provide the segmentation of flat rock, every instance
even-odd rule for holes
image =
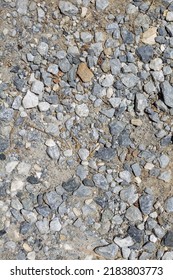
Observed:
[[[73,192],[78,189],[80,185],[79,184],[76,180],[75,178],[71,178],[67,181],[62,183],[62,187],[68,192]]]
[[[29,109],[32,108],[37,107],[38,103],[38,96],[33,93],[32,92],[28,90],[24,98],[23,99],[22,104],[23,102],[23,106],[25,109]]]
[[[88,67],[86,63],[80,63],[79,68],[78,66],[77,74],[81,79],[83,82],[90,82],[94,76],[92,72]]]
[[[133,239],[129,236],[128,236],[124,238],[115,237],[114,240],[114,241],[119,247],[123,248],[124,247],[128,247],[133,245],[134,243]]]
[[[93,175],[93,180],[96,186],[97,187],[103,190],[107,190],[108,188],[108,183],[104,175],[103,175],[99,173]]]
[[[144,44],[153,45],[156,43],[155,40],[155,39],[157,36],[157,27],[150,27],[149,29],[142,34],[142,41]]]
[[[94,156],[97,158],[102,160],[105,161],[109,162],[110,161],[114,158],[115,158],[115,149],[111,148],[104,147],[102,148],[101,148],[97,151],[96,151]]]
[[[169,107],[173,108],[173,88],[168,81],[164,81],[161,85],[161,88],[163,96],[164,103]]]
[[[146,63],[150,62],[153,57],[154,54],[153,47],[149,45],[146,45],[139,47],[136,49],[136,53],[142,61],[142,62]]]
[[[78,11],[78,9],[75,5],[68,1],[59,1],[59,8],[62,14],[69,16],[72,16],[77,15]]]
[[[173,211],[173,197],[168,198],[165,202],[164,207],[167,212],[172,213]]]
[[[94,249],[95,253],[109,260],[113,259],[111,260],[115,259],[116,256],[118,252],[118,246],[115,244],[109,244],[107,245],[98,247]]]

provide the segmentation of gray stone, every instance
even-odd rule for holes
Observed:
[[[56,145],[54,146],[48,147],[46,151],[50,158],[54,160],[58,160],[60,156],[60,152],[58,146]]]
[[[96,186],[97,187],[103,190],[107,190],[108,188],[108,183],[104,175],[103,175],[99,173],[98,173],[94,175],[93,176],[93,180]]]
[[[20,106],[21,106],[22,98],[21,96],[17,96],[14,100],[12,106],[13,109],[18,110],[19,110]]]
[[[169,183],[171,181],[172,175],[170,170],[164,172],[162,172],[158,178],[163,181]]]
[[[93,35],[91,33],[87,32],[81,32],[81,38],[84,43],[88,43],[93,39]]]
[[[43,42],[40,42],[37,48],[38,51],[40,55],[44,56],[47,55],[49,47],[47,43]]]
[[[140,208],[143,213],[143,214],[148,215],[151,211],[153,207],[153,200],[154,200],[152,195],[148,194],[144,194],[146,195],[143,195],[139,198],[139,202]]]
[[[84,180],[88,175],[88,171],[87,167],[86,167],[82,165],[78,165],[76,169],[76,175],[82,180]]]
[[[107,74],[103,80],[101,84],[103,87],[111,87],[113,85],[114,81],[114,76],[111,74]]]
[[[33,224],[37,221],[37,216],[34,212],[23,209],[22,208],[21,212],[25,220],[30,223]]]
[[[3,121],[7,123],[11,121],[13,118],[14,114],[14,110],[10,108],[1,107],[0,110],[0,121]]]
[[[89,110],[87,105],[83,103],[84,104],[77,105],[75,109],[76,114],[80,117],[87,117],[89,114]]]
[[[112,107],[115,108],[119,107],[119,105],[120,105],[122,101],[121,98],[117,97],[113,98],[115,97],[113,97],[109,99],[109,101]]]
[[[141,168],[139,164],[137,163],[133,164],[131,167],[133,172],[136,177],[140,177],[141,175]]]
[[[45,219],[36,222],[36,225],[41,235],[42,234],[47,234],[49,231],[49,223],[47,219],[48,218],[43,218]]]
[[[172,38],[173,34],[173,24],[168,24],[165,26],[167,31]]]
[[[165,252],[162,258],[162,260],[173,260],[173,251],[169,251],[171,252]]]
[[[36,206],[36,211],[41,215],[44,217],[48,217],[50,215],[51,211],[51,209],[47,206],[38,206],[37,208]]]
[[[119,146],[126,147],[132,146],[133,144],[130,138],[130,134],[129,136],[130,132],[128,130],[124,130],[118,137],[118,140],[117,138]]]
[[[135,226],[131,225],[130,225],[127,232],[128,234],[135,242],[140,243],[142,242],[144,234],[142,230],[137,229]]]
[[[148,45],[144,45],[144,46],[139,47],[136,49],[136,53],[143,62],[146,63],[150,62],[151,58],[152,59],[154,54],[153,47]]]
[[[35,95],[35,94],[28,90],[25,96],[22,101],[23,105],[24,108],[27,109],[28,109],[32,108],[37,107],[38,103],[38,96]]]
[[[147,242],[143,247],[143,249],[149,253],[153,253],[156,249],[156,245],[155,244],[151,242]]]
[[[136,94],[135,103],[135,111],[140,115],[144,115],[144,111],[147,106],[148,106],[148,102],[146,97],[143,95],[145,94],[139,93]]]
[[[80,158],[82,161],[87,160],[87,159],[89,155],[89,150],[85,149],[86,148],[83,148],[79,149],[79,150],[78,154]]]
[[[78,10],[79,11],[77,7],[68,1],[59,1],[59,8],[62,14],[69,16],[73,16],[78,14]]]
[[[165,205],[164,206],[166,211],[170,213],[172,213],[173,211],[173,197],[169,197],[165,202]]]
[[[159,161],[160,167],[163,168],[167,167],[170,161],[169,157],[166,155],[164,154],[160,156]]]
[[[28,6],[29,2],[28,0],[24,0],[20,1],[22,0],[17,0],[16,2],[16,6],[17,10],[20,15],[26,15],[27,13]]]
[[[155,71],[160,71],[162,69],[163,65],[162,59],[160,58],[156,58],[152,60],[151,60],[150,64],[150,68]]]
[[[173,231],[168,231],[164,237],[163,238],[163,242],[164,246],[171,247],[173,247]]]
[[[106,9],[107,8],[109,4],[109,0],[96,0],[96,8],[98,11],[102,11]]]
[[[81,186],[72,194],[75,196],[82,197],[86,197],[92,195],[92,193],[91,189],[87,186],[87,187],[82,184],[83,185],[79,185]]]
[[[50,223],[50,230],[54,232],[59,232],[60,231],[62,227],[60,221],[58,217],[57,217],[53,218],[53,219]]]
[[[114,116],[115,110],[116,109],[110,108],[112,109],[107,109],[101,110],[101,113],[106,116],[106,117],[111,118]]]
[[[117,138],[124,129],[126,125],[124,122],[120,121],[114,121],[110,123],[109,126],[110,131],[111,135],[115,136]]]
[[[60,70],[65,73],[69,71],[71,67],[71,65],[68,59],[67,58],[63,58],[65,59],[60,60],[58,65],[59,65]]]
[[[131,173],[129,171],[125,170],[123,172],[122,170],[119,174],[119,177],[124,181],[128,183],[132,182],[131,181]]]
[[[67,54],[64,50],[61,50],[57,52],[56,55],[57,58],[60,59],[60,60],[65,58]]]
[[[50,108],[50,104],[47,102],[39,102],[38,107],[41,112],[45,112],[49,110]]]
[[[25,221],[21,223],[20,226],[20,233],[23,235],[27,234],[30,230],[31,228],[31,224]]]
[[[173,108],[173,88],[168,81],[164,81],[161,86],[161,88],[163,96],[164,103],[169,107]]]
[[[105,147],[101,148],[97,151],[96,151],[94,156],[97,158],[102,160],[108,162],[115,158],[115,149],[111,148],[108,148]]]
[[[31,91],[36,94],[38,95],[42,95],[44,89],[44,85],[43,82],[39,81],[40,80],[35,80],[32,84]]]
[[[110,59],[110,63],[111,73],[114,75],[118,75],[120,73],[121,69],[121,64],[119,60],[117,59]]]
[[[71,178],[67,181],[62,183],[62,187],[68,192],[73,192],[78,189],[80,185],[79,184],[76,180],[75,178]]]
[[[136,202],[138,198],[138,194],[136,194],[136,188],[133,186],[129,186],[131,187],[127,187],[122,190],[121,190],[120,194],[120,198],[124,201],[128,203],[130,205],[131,205]]]
[[[127,29],[126,28],[122,28],[121,30],[121,34],[124,44],[133,44],[134,42],[134,34]]]
[[[110,260],[113,259],[111,260],[115,259],[116,256],[118,252],[118,246],[115,244],[109,244],[104,246],[98,247],[94,249],[95,253],[109,260]]]
[[[132,246],[134,243],[133,239],[129,236],[128,236],[124,238],[116,237],[114,238],[114,242],[120,247],[122,248]]]
[[[135,223],[141,221],[142,221],[142,215],[139,209],[133,205],[129,207],[126,212],[125,217],[130,221]]]

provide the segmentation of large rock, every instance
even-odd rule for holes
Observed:
[[[148,30],[143,33],[142,38],[142,42],[149,45],[152,45],[156,43],[155,40],[155,39],[157,35],[157,27],[150,27]]]
[[[29,109],[32,108],[37,107],[38,103],[38,96],[35,95],[35,94],[28,90],[27,93],[23,99],[22,104],[23,102],[23,106],[25,109]]]
[[[83,82],[90,82],[94,75],[93,75],[92,71],[88,68],[87,64],[82,62],[81,64],[80,62],[80,64],[77,71],[78,76],[80,77]]]
[[[78,8],[74,5],[68,1],[59,1],[59,8],[62,14],[69,16],[73,16],[77,14],[78,12]]]

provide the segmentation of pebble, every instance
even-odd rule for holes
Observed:
[[[159,159],[159,163],[161,168],[166,168],[168,165],[170,161],[169,157],[167,155],[163,154],[162,154]]]
[[[173,232],[172,231],[168,231],[164,237],[163,238],[163,242],[164,246],[171,247],[173,247]]]
[[[41,56],[46,56],[48,52],[49,47],[47,43],[43,42],[40,42],[37,48],[37,50]]]
[[[16,3],[17,12],[21,15],[26,15],[27,13],[29,2],[29,0],[22,0],[24,1],[17,0]]]
[[[28,90],[25,96],[22,101],[23,105],[24,108],[26,109],[30,109],[36,107],[37,107],[38,103],[38,96],[35,95],[35,94]]]
[[[7,173],[11,173],[16,167],[18,165],[19,161],[12,161],[8,163],[7,164],[5,168]]]
[[[132,182],[131,181],[131,173],[130,172],[125,170],[126,171],[121,171],[119,174],[119,176],[122,180],[127,182],[128,183]]]
[[[11,121],[12,121],[12,120],[14,116],[14,110],[10,108],[7,108],[1,107],[0,114],[0,121],[6,122],[7,123]]]
[[[68,192],[73,192],[79,188],[79,184],[76,180],[75,178],[71,178],[67,181],[62,183],[62,187]]]
[[[132,246],[134,243],[133,239],[129,236],[123,238],[117,237],[114,238],[114,242],[121,248],[128,247]]]
[[[127,232],[130,237],[135,241],[133,242],[140,243],[141,243],[143,239],[144,235],[144,232],[141,230],[140,230],[134,226],[132,225],[130,225]]]
[[[32,92],[36,94],[41,96],[43,92],[44,88],[44,84],[40,81],[39,80],[35,80],[32,84],[31,91]]]
[[[135,108],[136,112],[140,115],[144,115],[144,111],[147,106],[148,106],[148,102],[145,96],[143,95],[145,94],[139,93],[136,94],[135,104]]]
[[[50,229],[49,228],[49,223],[47,219],[48,218],[44,218],[42,221],[38,221],[37,220],[36,225],[41,235],[42,234],[47,234],[48,233]]]
[[[142,62],[146,63],[150,62],[153,57],[154,53],[153,51],[153,47],[149,45],[145,45],[140,47],[139,46],[136,50],[136,53],[142,61]]]
[[[125,217],[130,221],[136,223],[140,221],[142,221],[142,215],[139,209],[133,205],[129,207],[126,212]]]
[[[136,177],[140,177],[141,175],[141,168],[139,164],[138,163],[134,163],[131,167],[133,172]]]
[[[169,183],[170,182],[172,178],[172,174],[170,170],[162,172],[158,178],[163,181]]]
[[[57,145],[52,145],[54,146],[48,146],[46,151],[49,157],[54,160],[58,160],[60,156],[60,153],[59,149]]]
[[[37,220],[37,216],[34,212],[23,209],[22,208],[21,212],[25,220],[29,223],[34,224]]]
[[[102,11],[106,9],[107,8],[109,4],[109,0],[96,0],[96,8],[98,11]]]
[[[138,77],[137,77],[133,74],[129,74],[125,75],[122,79],[122,83],[128,88],[132,88],[138,83],[139,79]]]
[[[121,190],[120,194],[120,198],[124,201],[128,203],[130,205],[131,205],[136,202],[138,198],[138,194],[136,192],[136,188],[134,186],[130,186],[130,187],[125,188],[122,190]]]
[[[107,88],[112,86],[114,82],[114,78],[112,74],[108,74],[106,75],[105,76],[105,77],[102,82],[101,84],[102,86]]]
[[[55,217],[55,219],[54,217],[50,223],[50,230],[54,232],[59,232],[60,231],[62,227],[58,217]]]
[[[139,125],[139,127],[142,126],[143,123],[142,120],[138,119],[132,119],[131,121],[132,125],[137,126],[138,127]]]
[[[60,10],[62,14],[69,16],[73,16],[78,14],[79,10],[78,9],[75,5],[68,1],[59,1],[59,5],[58,5]]]
[[[16,179],[12,181],[11,184],[11,192],[15,192],[22,191],[24,187],[25,183],[19,179]]]
[[[103,175],[99,173],[95,174],[94,174],[92,179],[93,179],[94,182],[96,186],[97,187],[103,190],[107,190],[108,188],[108,183],[104,175]]]
[[[94,156],[97,158],[102,160],[108,162],[115,158],[115,149],[111,148],[108,148],[105,147],[101,148],[97,151],[96,151]]]
[[[109,244],[107,245],[98,247],[94,249],[95,253],[105,258],[106,259],[110,260],[114,260],[118,253],[118,246],[115,244]]]
[[[164,81],[161,85],[162,95],[163,93],[163,98],[164,102],[167,106],[172,108],[173,106],[173,98],[172,94],[173,92],[173,88],[168,81]]]
[[[142,42],[147,45],[152,45],[156,44],[155,39],[157,36],[157,27],[150,27],[149,29],[142,34]]]
[[[47,102],[39,102],[38,107],[41,112],[45,112],[49,110],[50,108],[50,104]]]
[[[153,196],[149,194],[145,194],[143,195],[139,198],[139,202],[140,208],[143,214],[147,215],[152,211],[153,205]]]
[[[87,149],[83,148],[79,149],[79,153],[78,151],[79,156],[82,161],[84,160],[88,160],[87,159],[89,155],[89,151]]]
[[[35,184],[34,185],[39,183],[39,179],[36,177],[32,175],[27,177],[27,182],[31,184]]]
[[[89,114],[89,110],[87,105],[83,103],[84,104],[77,105],[75,109],[76,114],[80,117],[87,117]]]
[[[162,258],[162,260],[173,260],[173,251],[169,252],[165,252]]]
[[[173,197],[169,197],[165,202],[164,206],[165,210],[169,213],[173,212]]]

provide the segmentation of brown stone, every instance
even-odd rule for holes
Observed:
[[[94,76],[92,72],[88,67],[86,63],[80,63],[79,68],[78,66],[77,74],[81,79],[83,82],[90,82],[93,77]]]
[[[157,35],[157,27],[150,27],[148,30],[143,33],[142,38],[142,42],[146,44],[152,45],[156,43],[155,40],[155,39]]]

